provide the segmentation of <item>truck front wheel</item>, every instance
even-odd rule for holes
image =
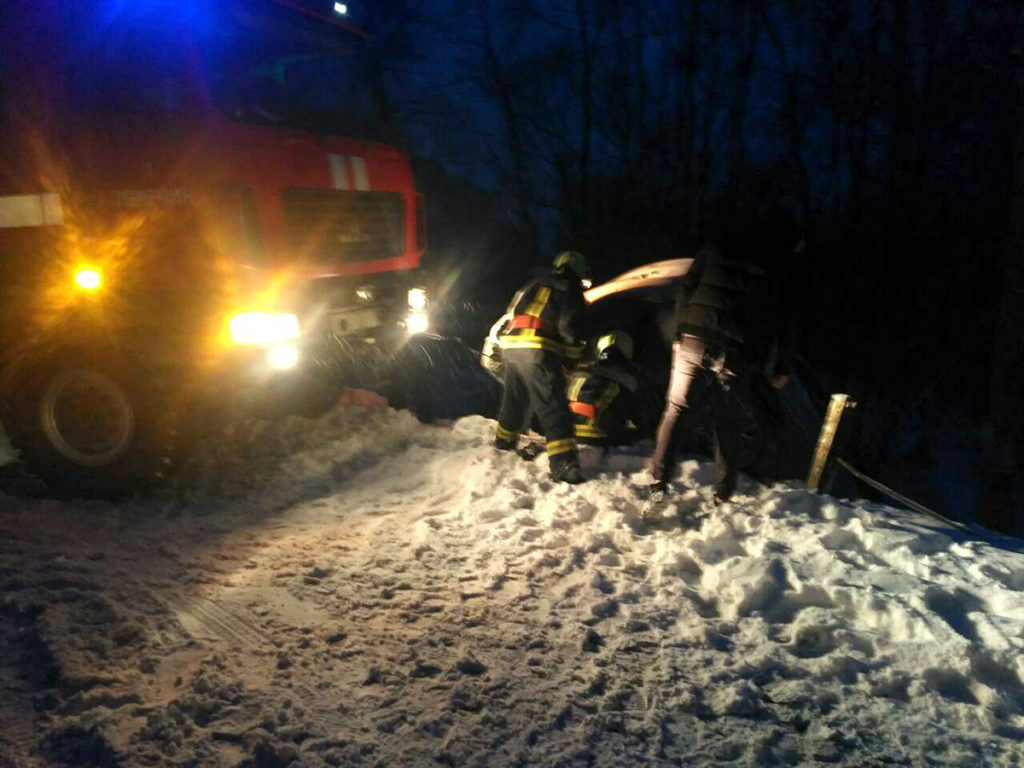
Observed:
[[[11,439],[30,468],[55,491],[64,495],[103,497],[120,495],[154,479],[164,452],[158,425],[160,410],[154,385],[139,366],[117,353],[73,350],[52,355],[32,367],[15,394],[11,416]]]

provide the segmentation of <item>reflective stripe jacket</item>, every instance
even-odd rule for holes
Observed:
[[[585,303],[581,284],[574,274],[560,271],[553,271],[528,283],[513,298],[506,312],[512,319],[499,336],[499,343],[502,349],[544,349],[562,356],[578,356],[577,340],[582,336],[580,326]]]
[[[638,379],[629,369],[632,365],[623,358],[601,358],[591,365],[574,373],[570,382],[567,395],[574,417],[574,428],[577,439],[582,442],[622,444],[629,441],[628,421],[632,421],[639,425],[643,422],[638,396]]]

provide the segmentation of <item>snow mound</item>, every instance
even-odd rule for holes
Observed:
[[[590,482],[573,487],[550,483],[544,456],[532,463],[491,449],[494,422],[475,416],[444,426],[424,427],[406,413],[348,408],[315,423],[292,422],[211,443],[187,494],[113,507],[13,501],[0,519],[0,578],[9,610],[33,619],[43,654],[57,670],[45,744],[100,736],[120,765],[489,765],[954,764],[1021,765],[1024,751],[1024,554],[882,505],[843,502],[783,484],[743,482],[732,504],[711,503],[710,465],[687,459],[662,519],[643,524],[638,517],[647,477],[643,452],[584,455]]]

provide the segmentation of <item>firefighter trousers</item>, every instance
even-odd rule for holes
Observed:
[[[519,434],[528,427],[532,415],[539,423],[546,441],[546,449],[552,466],[576,462],[577,450],[572,419],[565,393],[565,377],[562,358],[547,349],[503,349],[504,367],[504,391],[498,415],[497,444],[514,446]]]

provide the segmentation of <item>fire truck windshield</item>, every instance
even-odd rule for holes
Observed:
[[[217,105],[234,119],[375,139],[388,138],[387,109],[370,66],[364,41],[351,32],[288,8],[263,3],[258,10],[252,4],[232,4],[226,8],[227,18],[204,47],[206,67]]]

